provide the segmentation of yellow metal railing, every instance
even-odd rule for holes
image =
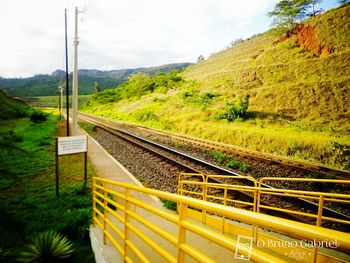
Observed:
[[[209,249],[215,245],[221,247],[222,251],[228,251],[232,257],[232,262],[238,251],[241,256],[256,262],[290,262],[290,257],[273,253],[265,247],[260,247],[258,243],[247,246],[247,243],[240,243],[239,236],[223,233],[199,221],[194,220],[188,215],[193,211],[205,211],[209,214],[223,217],[232,221],[242,222],[246,224],[296,237],[302,240],[313,240],[321,242],[336,242],[339,249],[345,251],[350,251],[350,234],[305,224],[241,209],[222,205],[175,194],[160,191],[149,188],[93,177],[93,224],[101,228],[103,235],[103,242],[112,244],[126,262],[155,262],[156,255],[166,262],[185,262],[188,257],[200,262],[216,262],[216,258],[210,257]],[[159,206],[153,205],[146,201],[151,196],[178,203],[178,209],[177,213],[169,211]],[[211,244],[202,251],[200,247],[196,246],[196,242],[192,242],[193,235]],[[147,248],[150,248],[153,254],[149,255]]]
[[[350,220],[335,218],[324,215],[324,208],[326,203],[346,204],[350,205],[350,194],[344,194],[295,190],[272,188],[267,188],[264,184],[272,181],[276,182],[317,183],[342,184],[350,185],[350,180],[317,179],[297,178],[289,178],[269,177],[261,178],[258,183],[253,177],[210,175],[199,175],[203,179],[199,181],[191,180],[187,178],[199,176],[195,174],[180,174],[178,184],[178,193],[181,195],[187,195],[207,201],[219,203],[224,205],[233,206],[258,212],[262,210],[270,210],[282,212],[310,219],[310,223],[312,222],[318,226],[322,226],[323,221],[327,221],[340,224],[350,225]],[[290,199],[303,199],[318,204],[318,209],[317,213],[308,212],[308,207],[304,207],[304,212],[293,210],[293,206],[285,207],[272,206],[262,202],[263,196],[273,197],[286,197]],[[222,181],[229,179],[234,179],[238,184],[240,180],[248,180],[252,182],[252,186],[237,184],[213,183],[208,183],[211,178],[218,179]],[[244,201],[238,198],[234,199],[229,196],[228,190],[237,191],[241,193],[245,193],[247,197],[251,197],[250,201]],[[214,191],[215,195],[210,194],[210,190]],[[220,191],[219,195],[215,190]],[[197,191],[199,187],[202,191]],[[191,189],[196,188],[196,190]]]
[[[315,191],[303,191],[297,190],[279,189],[262,187],[264,183],[273,182],[279,182],[314,183],[318,183],[339,184],[350,185],[350,180],[319,179],[297,178],[287,178],[269,177],[259,179],[259,184],[257,202],[257,213],[262,209],[280,211],[312,219],[314,219],[314,223],[318,226],[322,226],[322,222],[325,221],[350,225],[350,221],[326,216],[323,213],[326,202],[330,203],[345,204],[350,204],[350,194],[343,194],[323,192]],[[261,203],[261,199],[263,195],[267,195],[271,197],[275,196],[278,197],[286,197],[294,199],[299,199],[299,198],[313,202],[318,204],[318,209],[317,213],[294,211],[292,209],[280,208],[270,206],[262,205]]]

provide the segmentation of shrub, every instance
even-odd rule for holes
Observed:
[[[141,122],[152,121],[158,121],[158,116],[151,110],[146,109],[144,110],[140,110],[135,113],[135,119]]]
[[[226,161],[225,166],[230,168],[237,169],[240,167],[240,163],[236,160],[231,160],[227,162]]]
[[[41,233],[37,235],[32,238],[32,243],[28,244],[26,248],[20,254],[19,262],[23,262],[41,263],[48,262],[67,262],[67,259],[71,257],[74,251],[72,242],[69,239],[54,231],[46,231],[48,232]]]
[[[337,142],[331,141],[331,147],[333,152],[337,157],[338,155],[338,162],[342,164],[344,169],[349,170],[350,170],[350,145],[342,144],[341,144]]]
[[[37,123],[43,122],[47,120],[48,114],[45,113],[39,110],[34,110],[30,113],[29,117],[32,122]]]
[[[221,164],[225,162],[228,157],[225,153],[215,150],[212,153],[212,155],[217,162]]]
[[[217,94],[211,93],[210,92],[200,93],[197,91],[186,91],[182,93],[181,92],[180,96],[183,101],[191,104],[195,106],[198,106],[203,110],[210,104],[213,99],[214,98],[218,96]]]
[[[246,172],[250,171],[251,167],[249,164],[242,162],[239,161],[234,159],[231,159],[224,164],[225,166],[230,168],[237,169],[242,172]]]
[[[213,98],[214,98],[218,95],[212,93],[206,92],[202,94],[201,94],[198,99],[198,104],[202,107],[200,108],[204,109],[209,105]]]
[[[173,211],[177,211],[177,203],[175,202],[163,199],[161,199],[162,202],[164,207],[168,209]]]
[[[249,164],[242,162],[241,162],[239,166],[239,170],[242,172],[247,172],[251,170],[251,166]]]
[[[229,121],[239,120],[241,119],[243,120],[247,118],[248,117],[247,110],[248,112],[249,101],[249,97],[242,98],[238,97],[235,103],[229,103],[226,105],[226,109],[225,118]]]
[[[62,215],[65,220],[61,222],[61,224],[56,227],[56,229],[63,233],[64,233],[71,238],[75,238],[82,239],[87,236],[88,236],[89,228],[91,221],[91,214],[92,212],[90,207],[88,208],[84,208],[68,210]]]
[[[84,196],[88,194],[90,194],[91,189],[87,186],[86,182],[83,182],[83,183],[75,185],[76,186],[72,186],[74,187],[74,191],[76,195],[79,195]]]

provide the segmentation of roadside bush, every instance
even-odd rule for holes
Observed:
[[[337,160],[337,161],[342,164],[344,169],[349,170],[350,170],[350,145],[342,144],[332,141],[331,144],[332,150],[334,153],[336,157],[337,155],[339,160]]]
[[[135,113],[135,117],[138,121],[142,122],[151,121],[156,121],[158,120],[158,116],[151,110],[150,110],[144,109],[146,110],[140,110]]]
[[[169,200],[161,199],[161,203],[162,202],[164,207],[168,209],[173,211],[177,211],[177,203]]]
[[[218,96],[217,94],[212,93],[208,92],[200,93],[197,91],[186,91],[182,93],[181,92],[180,96],[183,101],[187,103],[191,104],[195,106],[198,106],[203,110],[211,103],[214,98]]]
[[[248,112],[247,114],[249,103],[249,97],[242,98],[238,97],[235,103],[228,103],[226,106],[226,113],[224,114],[225,120],[226,118],[229,122],[237,120],[245,120],[248,116]]]
[[[228,158],[228,157],[225,153],[215,150],[212,153],[212,155],[217,162],[221,164],[225,162],[225,160],[229,159]]]
[[[240,163],[236,160],[232,159],[234,160],[231,160],[225,163],[225,166],[230,168],[237,169],[240,167]]]
[[[241,162],[233,158],[229,155],[225,153],[215,150],[212,153],[213,158],[219,163],[224,166],[234,169],[237,169],[242,172],[247,172],[251,170],[251,166],[248,164],[244,162]]]
[[[242,172],[247,172],[251,170],[251,166],[249,164],[241,162],[239,166],[239,170]]]
[[[29,117],[32,122],[37,123],[43,122],[47,120],[48,114],[43,112],[39,110],[34,110],[30,113]]]
[[[57,230],[65,234],[71,238],[74,239],[83,239],[88,236],[89,231],[89,227],[91,223],[91,219],[92,211],[90,207],[88,208],[84,208],[68,210],[63,214],[64,221],[62,221],[60,225],[57,226]]]

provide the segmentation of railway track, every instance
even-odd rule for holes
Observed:
[[[202,148],[209,149],[214,149],[222,152],[241,157],[245,159],[249,159],[263,162],[269,165],[279,165],[291,169],[301,171],[301,172],[316,173],[322,176],[333,176],[338,179],[350,179],[350,171],[336,169],[324,166],[320,166],[316,165],[289,159],[277,156],[243,148],[227,144],[210,141],[189,136],[185,136],[169,132],[162,131],[155,129],[133,124],[121,122],[120,124],[126,127],[131,127],[138,130],[143,131],[154,134],[160,136],[167,137],[180,142]],[[83,116],[104,122],[108,119],[103,118],[103,117],[80,113],[81,116]]]
[[[130,134],[123,130],[121,130],[106,123],[102,120],[93,119],[84,115],[79,115],[80,119],[104,130],[144,150],[148,152],[168,165],[170,164],[178,168],[182,172],[206,174],[220,174],[241,176],[241,175],[221,167],[175,150],[171,148],[138,136]],[[274,197],[273,200],[262,200],[262,204],[270,206],[273,206],[273,203],[281,203],[290,202],[294,208],[293,210],[297,210],[301,207],[307,207],[308,210],[313,211],[317,211],[318,205],[312,202],[302,199],[298,199],[298,201],[293,200],[293,202],[288,198],[285,197],[278,199]],[[278,211],[269,211],[269,214],[272,214],[276,216],[290,219],[300,221],[305,223],[314,224],[314,221],[303,217]],[[341,213],[325,207],[324,212],[325,215],[345,220],[350,220],[350,216]],[[251,199],[252,195],[242,191],[229,190],[229,195],[236,196],[241,199]],[[222,183],[221,181],[211,178],[211,182],[218,183]],[[244,182],[244,179],[240,179],[240,183],[233,182],[237,184]],[[272,187],[265,184],[264,187]],[[248,179],[244,184],[248,184]]]

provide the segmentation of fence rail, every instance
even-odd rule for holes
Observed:
[[[209,250],[214,244],[230,254],[233,260],[236,253],[255,262],[287,262],[291,259],[284,255],[279,255],[269,252],[266,248],[262,248],[256,243],[250,246],[242,245],[235,235],[224,233],[200,221],[193,220],[190,215],[191,211],[205,211],[209,214],[213,214],[231,221],[238,221],[250,225],[253,229],[257,227],[267,229],[304,240],[315,240],[321,242],[332,242],[336,240],[338,248],[344,251],[350,251],[350,234],[305,224],[241,209],[230,207],[188,197],[124,183],[93,177],[93,223],[102,230],[104,243],[110,242],[124,259],[124,262],[155,262],[152,254],[151,258],[147,251],[148,247],[165,262],[185,262],[189,258],[202,262],[215,262],[216,260],[207,248],[201,250],[192,239],[194,233],[197,238],[211,243]],[[178,203],[177,213],[169,211],[159,206],[152,205],[144,201],[151,196]]]

